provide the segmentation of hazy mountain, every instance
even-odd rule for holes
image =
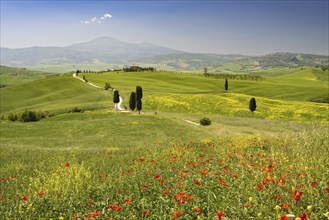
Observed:
[[[0,48],[1,58],[1,65],[19,67],[28,67],[33,69],[37,69],[41,66],[66,66],[64,71],[70,71],[80,65],[101,66],[115,64],[122,65],[150,65],[161,68],[165,67],[178,70],[183,69],[200,69],[205,67],[223,69],[246,72],[259,69],[282,67],[319,66],[328,64],[328,56],[291,53],[277,53],[261,56],[226,55],[212,54],[190,53],[156,45],[149,43],[134,44],[121,41],[108,37],[102,37],[87,42],[79,43],[64,47],[35,47],[16,49]]]
[[[106,37],[102,37],[87,42],[75,44],[65,47],[36,47],[13,49],[5,48],[1,48],[1,65],[12,66],[20,66],[65,64],[91,64],[95,63],[120,64],[126,63],[134,59],[139,59],[158,55],[182,53],[185,52],[173,49],[155,45],[150,43],[133,44],[117,40],[113,38]]]

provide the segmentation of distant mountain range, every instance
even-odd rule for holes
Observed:
[[[204,67],[227,68],[234,66],[234,71],[248,71],[256,69],[282,67],[317,66],[326,65],[329,63],[328,56],[290,53],[277,53],[268,55],[260,56],[228,55],[191,53],[160,46],[150,43],[133,44],[121,41],[108,37],[102,37],[87,42],[75,44],[64,47],[35,47],[14,49],[4,48],[0,48],[1,57],[0,61],[1,65],[17,67],[46,66],[67,65],[75,66],[84,64],[89,65],[109,64],[130,65],[139,65],[166,66],[172,69],[180,70],[183,69],[199,69]]]
[[[113,64],[125,64],[135,59],[139,59],[158,55],[184,53],[184,52],[164,47],[159,46],[149,43],[134,44],[121,41],[108,37],[102,37],[83,43],[79,43],[64,47],[36,47],[13,49],[5,48],[1,48],[1,65],[11,66],[40,65],[72,64],[96,64],[100,63]]]

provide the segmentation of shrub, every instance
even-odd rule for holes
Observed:
[[[27,110],[23,112],[20,116],[19,120],[22,122],[30,122],[39,121],[40,119],[37,114],[36,112]]]
[[[78,113],[76,112],[80,113],[81,111],[81,113],[85,112],[81,109],[77,107],[75,107],[73,108],[67,112],[70,113]]]
[[[204,117],[200,119],[200,125],[207,126],[211,125],[211,119],[208,118],[208,117]]]
[[[104,89],[107,90],[109,90],[111,88],[110,83],[105,83]]]
[[[7,116],[7,119],[10,121],[17,121],[19,117],[17,114],[11,113]]]

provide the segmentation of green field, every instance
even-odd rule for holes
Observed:
[[[328,73],[311,67],[300,69],[268,69],[268,76],[264,70],[260,74],[265,77],[262,81],[229,80],[229,91],[224,92],[224,80],[193,74],[158,72],[119,73],[113,72],[84,74],[88,81],[101,87],[107,82],[120,93],[124,100],[123,105],[128,106],[130,93],[139,85],[143,88],[143,112],[115,112],[112,91],[98,89],[72,77],[72,73],[19,82],[0,89],[1,100],[0,161],[0,215],[5,219],[171,219],[279,219],[289,214],[294,215],[294,219],[305,216],[309,219],[329,219],[328,124],[328,104],[312,102],[308,100],[325,100],[328,96]],[[25,110],[49,111],[51,116],[36,122],[25,123],[17,121],[11,122],[6,119],[10,113],[19,114]],[[254,115],[248,110],[250,97],[256,97],[257,107]],[[199,119],[204,116],[209,117],[213,123],[209,126],[199,126]],[[83,109],[84,113],[67,113],[76,107]]]
[[[54,75],[44,72],[37,71],[31,70],[29,70],[25,68],[15,68],[3,66],[0,66],[0,81],[2,86],[8,86],[36,80],[39,79],[43,79],[47,77],[47,76]]]

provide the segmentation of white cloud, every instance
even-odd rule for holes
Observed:
[[[112,18],[112,15],[110,14],[104,14],[104,16],[102,17],[107,18]]]
[[[95,23],[99,23],[97,24],[101,23],[106,20],[112,18],[112,15],[108,13],[104,14],[102,17],[98,18],[99,17],[94,17],[88,20],[82,21],[81,22],[81,23],[86,24]]]

